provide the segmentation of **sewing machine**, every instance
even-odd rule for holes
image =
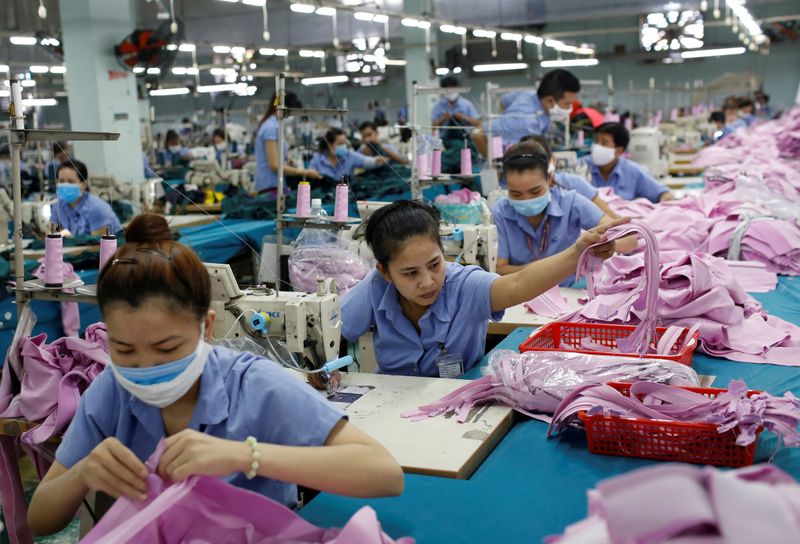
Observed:
[[[647,127],[640,127],[630,131],[630,142],[628,148],[630,155],[630,159],[646,168],[653,177],[662,177],[667,174],[668,162],[664,157],[663,148],[664,139],[662,134],[657,128]]]
[[[143,211],[151,210],[157,198],[163,194],[159,179],[147,179],[142,182],[120,183],[114,175],[101,174],[89,176],[89,183],[93,193],[109,202],[124,200],[134,204],[134,213],[138,213],[137,206]]]
[[[240,186],[248,191],[252,190],[253,178],[247,170],[241,169],[230,169],[226,170],[222,169],[216,159],[211,160],[193,160],[190,164],[190,168],[185,177],[186,183],[195,185],[199,187],[212,187],[219,183],[228,183],[235,186]]]
[[[211,309],[215,310],[217,316],[213,333],[215,338],[250,337],[255,339],[269,337],[285,340],[288,350],[301,356],[306,367],[310,369],[317,369],[338,358],[341,335],[341,324],[339,300],[332,280],[319,281],[317,293],[276,292],[268,288],[258,288],[241,291],[229,265],[205,263],[211,280]]]

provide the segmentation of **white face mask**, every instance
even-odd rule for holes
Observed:
[[[561,108],[556,102],[551,109],[550,107],[549,114],[551,120],[556,121],[566,121],[569,117],[572,111],[572,108],[566,109]]]
[[[600,166],[605,166],[614,160],[615,156],[615,149],[596,144],[593,144],[591,148],[591,157],[595,165]]]
[[[216,150],[221,151],[225,151],[226,147],[224,142],[218,142],[220,143],[216,143],[215,146]]]
[[[179,153],[181,149],[181,146],[169,146],[168,150],[172,153],[175,154]]]
[[[448,101],[453,102],[457,100],[459,96],[459,92],[447,92],[443,93],[443,95]]]
[[[168,381],[145,385],[133,382],[121,375],[127,367],[119,367],[112,362],[112,370],[117,383],[132,395],[146,404],[159,408],[167,407],[183,397],[186,393],[202,375],[205,365],[212,348],[209,344],[204,341],[204,323],[201,329],[201,335],[191,361],[179,374]]]

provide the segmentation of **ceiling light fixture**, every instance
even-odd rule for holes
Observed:
[[[25,36],[10,36],[9,41],[14,45],[28,45],[28,46],[37,44],[37,40],[35,37]]]
[[[308,14],[313,13],[316,9],[314,5],[302,3],[294,3],[290,5],[290,10],[297,13],[303,13]]]
[[[349,77],[345,75],[338,75],[336,76],[315,77],[309,78],[305,78],[301,79],[301,84],[305,86],[319,85],[323,84],[344,83],[349,81]]]
[[[149,93],[150,96],[173,96],[189,94],[190,90],[184,86],[179,88],[167,88],[152,90]]]
[[[546,68],[569,67],[581,67],[594,66],[600,63],[597,58],[590,58],[586,59],[578,59],[556,60],[549,60],[540,62],[541,67]]]
[[[704,50],[685,51],[681,52],[681,57],[685,59],[711,57],[734,55],[742,54],[746,52],[746,47],[733,47],[731,48],[708,49]]]
[[[526,69],[528,68],[528,64],[523,62],[518,63],[482,64],[473,66],[473,71],[478,72],[507,71]]]

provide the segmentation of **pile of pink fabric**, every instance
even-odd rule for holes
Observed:
[[[447,194],[439,195],[435,198],[435,202],[441,204],[468,204],[481,202],[481,194],[478,192],[472,191],[466,188],[463,188]]]
[[[760,465],[734,470],[723,470],[675,464],[647,467],[602,481],[593,489],[588,491],[588,517],[567,527],[563,535],[546,539],[549,544],[673,543],[694,544],[742,544],[791,542],[800,532],[800,488],[793,478],[773,465]]]
[[[334,278],[339,294],[344,294],[356,285],[366,276],[370,269],[369,265],[356,254],[344,247],[333,244],[325,246],[302,246],[294,248],[289,258],[289,275],[291,284],[295,290],[305,292],[317,292],[317,278]]]

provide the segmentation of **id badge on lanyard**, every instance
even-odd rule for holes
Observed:
[[[453,353],[448,352],[444,343],[440,343],[440,353],[434,361],[438,368],[440,378],[458,378],[464,373],[463,362],[463,358],[461,354]]]
[[[539,246],[539,251],[537,254],[534,249],[532,237],[526,235],[526,240],[528,244],[531,256],[533,261],[537,261],[544,257],[549,243],[550,221],[549,215],[545,220],[545,222],[542,228],[542,233]]]

